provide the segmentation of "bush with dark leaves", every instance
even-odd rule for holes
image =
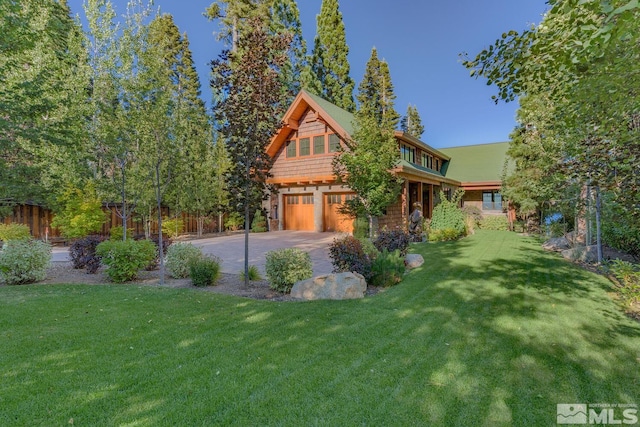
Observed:
[[[95,274],[101,265],[101,257],[96,254],[96,247],[105,240],[105,237],[97,235],[91,235],[74,241],[70,246],[69,253],[72,263],[74,269],[86,269],[86,274]]]
[[[371,270],[372,260],[365,251],[361,242],[353,236],[347,236],[343,238],[334,240],[329,247],[329,254],[334,268],[334,272],[356,272],[362,275],[368,281],[371,277]]]
[[[399,250],[401,255],[405,256],[411,240],[411,237],[407,231],[400,229],[394,230],[384,230],[380,232],[378,236],[373,242],[374,245],[378,251],[382,252],[385,250],[390,253],[394,252],[395,250]]]

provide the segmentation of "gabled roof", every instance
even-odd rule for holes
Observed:
[[[500,143],[495,143],[445,148],[439,150],[450,157],[450,161],[444,164],[443,174],[449,178],[457,180],[463,183],[500,183],[507,158],[508,142],[502,142]]]
[[[285,142],[292,130],[297,130],[299,125],[299,121],[308,109],[311,109],[317,113],[320,119],[326,123],[334,132],[344,139],[350,138],[353,132],[353,114],[331,103],[316,95],[310,93],[303,89],[297,95],[284,115],[282,120],[284,125],[272,139],[267,149],[267,154],[274,158],[280,148]]]

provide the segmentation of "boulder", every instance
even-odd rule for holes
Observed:
[[[590,246],[577,246],[573,248],[561,251],[561,253],[564,258],[573,261],[578,261],[592,264],[597,262],[597,245],[592,245]]]
[[[417,268],[423,265],[424,263],[424,259],[421,255],[417,254],[407,254],[405,257],[405,264],[407,269],[412,269]]]
[[[581,245],[584,246],[586,242],[586,234],[584,233],[577,233],[576,231],[572,231],[566,234],[565,233],[565,238],[569,241],[572,246],[577,246]]]
[[[319,276],[295,283],[291,291],[291,297],[306,300],[329,299],[338,300],[363,298],[367,287],[366,282],[363,276],[357,273],[346,272]]]
[[[552,238],[546,241],[542,244],[542,248],[548,251],[552,251],[559,252],[570,249],[571,245],[569,241],[564,237],[557,238]]]

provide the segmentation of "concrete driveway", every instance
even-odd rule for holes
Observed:
[[[264,276],[265,255],[268,251],[284,248],[298,248],[310,254],[313,266],[314,276],[330,273],[333,269],[328,253],[329,244],[336,238],[343,235],[339,233],[325,233],[298,231],[276,231],[264,233],[250,233],[249,238],[249,265],[255,265]],[[201,248],[203,253],[214,255],[222,259],[221,270],[225,273],[237,274],[244,270],[244,233],[212,237],[187,241]],[[65,261],[69,260],[67,247],[53,247],[52,261]]]

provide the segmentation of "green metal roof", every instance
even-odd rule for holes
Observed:
[[[443,153],[450,156],[451,160],[443,165],[443,173],[446,177],[457,180],[461,182],[478,182],[501,181],[507,156],[506,153],[509,145],[508,141],[507,142],[495,143],[445,148],[438,149]]]
[[[303,91],[317,103],[328,114],[351,136],[353,135],[353,124],[354,118],[353,114],[341,108],[322,98],[303,89]]]

